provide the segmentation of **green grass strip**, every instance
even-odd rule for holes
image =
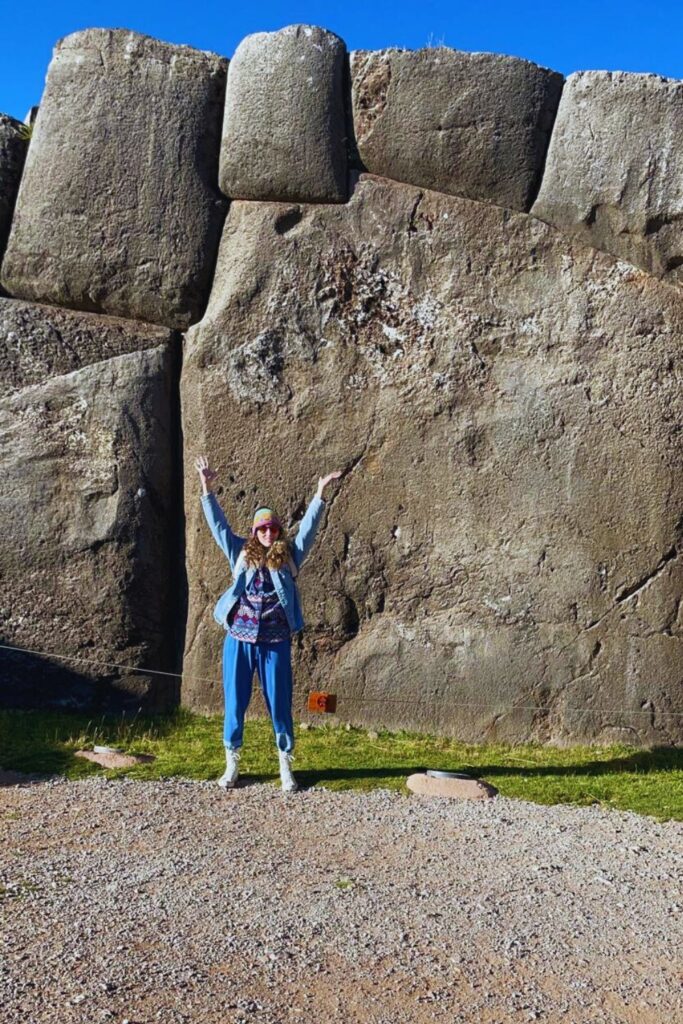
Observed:
[[[365,729],[334,726],[322,723],[307,730],[296,728],[295,773],[304,786],[316,785],[335,790],[369,790],[380,787],[406,792],[405,779],[409,774],[429,768],[464,771],[492,783],[503,796],[523,799],[542,804],[593,804],[650,815],[660,820],[683,820],[683,751],[678,748],[639,749],[626,746],[560,748],[540,745],[469,744],[445,738],[408,732],[380,731],[371,737]],[[223,772],[222,716],[203,717],[181,709],[171,715],[148,717],[103,716],[95,718],[68,713],[0,710],[0,765],[3,769],[34,773],[61,774],[72,780],[102,773],[111,778],[126,776],[148,780],[177,776],[199,780],[216,778]],[[279,782],[277,759],[270,722],[262,719],[247,720],[240,771],[247,780]],[[121,747],[128,753],[155,755],[155,762],[109,771],[74,755],[77,750],[91,748],[93,744]]]

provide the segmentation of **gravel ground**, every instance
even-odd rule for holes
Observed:
[[[3,1024],[206,1022],[265,1024],[299,1021],[374,1024],[441,1021],[489,1024],[535,1020],[611,1024],[683,1021],[681,941],[683,825],[598,808],[546,807],[500,797],[484,802],[458,802],[379,791],[366,794],[315,789],[287,795],[271,784],[251,784],[226,793],[213,784],[174,780],[150,783],[96,778],[80,782],[54,781],[0,789],[0,895],[1,932],[0,1019]]]

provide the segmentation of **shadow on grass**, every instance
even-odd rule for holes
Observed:
[[[557,764],[539,765],[507,765],[500,763],[470,764],[443,756],[441,764],[409,763],[369,767],[357,766],[352,768],[332,767],[318,770],[298,769],[296,774],[302,785],[314,785],[319,782],[332,781],[369,781],[385,778],[397,778],[439,767],[443,770],[460,771],[474,778],[490,779],[496,777],[595,777],[612,774],[622,775],[626,773],[641,774],[660,771],[683,770],[683,749],[672,747],[661,747],[646,751],[639,751],[627,756],[600,761],[591,761],[584,764],[561,765]]]
[[[301,784],[307,786],[326,781],[350,781],[371,780],[403,777],[426,770],[424,765],[407,765],[366,768],[361,767],[345,769],[337,767],[317,770],[301,769],[295,769],[295,775]]]
[[[605,760],[599,760],[569,765],[505,765],[498,763],[472,765],[464,765],[462,770],[476,776],[506,776],[519,775],[540,777],[545,776],[592,776],[609,774],[644,773],[660,771],[683,770],[683,749],[675,747],[665,746],[643,751],[636,751],[631,755]]]
[[[406,761],[401,760],[401,736],[395,738],[397,750],[386,752],[387,764],[378,764],[379,752],[371,746],[350,746],[347,751],[335,750],[333,758],[337,763],[327,766],[326,743],[301,759],[319,767],[306,768],[295,765],[295,772],[303,787],[326,782],[369,784],[382,779],[400,778],[432,768],[465,772],[475,778],[497,779],[512,778],[589,778],[610,775],[632,775],[683,770],[683,749],[669,746],[655,747],[601,760],[583,750],[575,756],[570,749],[565,752],[569,763],[562,764],[559,753],[547,748],[529,749],[522,746],[493,751],[482,745],[481,752],[486,761],[471,764],[465,758],[473,756],[472,747],[467,751],[432,749],[432,737],[424,737],[424,746],[406,752]],[[187,737],[195,736],[199,744],[195,750],[188,741],[188,762],[195,757],[198,777],[206,778],[206,740],[213,745],[213,732],[219,735],[220,725],[180,709],[169,714],[105,713],[96,715],[63,711],[41,711],[0,710],[0,767],[21,772],[47,774],[68,774],[72,777],[83,777],[102,770],[99,766],[75,757],[77,741],[85,745],[94,742],[121,746],[131,752],[145,748],[144,740],[162,741],[176,737],[174,759],[177,764]],[[241,776],[252,783],[277,780],[277,772],[262,771],[260,764],[257,773]],[[552,758],[554,763],[541,763],[542,757]],[[592,758],[582,763],[581,756]],[[416,753],[425,757],[417,761]]]
[[[0,713],[0,765],[3,769],[50,775],[72,773],[85,776],[101,770],[100,766],[75,757],[75,748],[68,745],[81,736],[86,741],[134,746],[139,737],[151,733],[155,738],[164,739],[181,729],[187,716],[181,710],[165,716],[140,715],[136,712],[109,713],[90,715],[71,712],[47,711],[40,712],[2,709]]]
[[[69,743],[78,736],[116,745],[117,740],[133,744],[137,737],[149,731],[160,737],[171,734],[184,724],[182,714],[177,711],[154,714],[154,710],[173,698],[169,684],[160,683],[156,677],[151,680],[142,673],[135,680],[101,672],[92,677],[60,661],[34,653],[1,647],[0,659],[0,768],[29,774],[86,776],[97,770],[96,766],[75,757]],[[7,639],[0,634],[0,645]]]
[[[407,762],[379,767],[358,765],[347,768],[334,766],[317,770],[307,769],[296,769],[296,776],[304,783],[313,785],[317,782],[372,779],[398,777],[433,769],[463,772],[475,778],[518,776],[533,777],[588,777],[629,773],[640,774],[660,771],[683,770],[683,749],[669,746],[643,751],[636,751],[632,754],[616,758],[569,764],[504,764],[505,755],[497,762],[471,764],[445,752],[438,758],[434,756],[429,764],[422,762]],[[510,747],[509,756],[515,757],[515,749]]]

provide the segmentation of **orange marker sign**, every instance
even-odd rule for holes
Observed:
[[[318,692],[314,691],[309,694],[308,703],[308,711],[312,712],[335,713],[337,700],[336,694],[324,692]]]

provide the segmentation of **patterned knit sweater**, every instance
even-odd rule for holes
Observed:
[[[255,572],[246,592],[242,596],[236,609],[231,615],[229,621],[229,633],[236,639],[252,643],[263,643],[270,644],[277,643],[290,639],[291,633],[284,610],[277,596],[268,568],[262,567]]]

